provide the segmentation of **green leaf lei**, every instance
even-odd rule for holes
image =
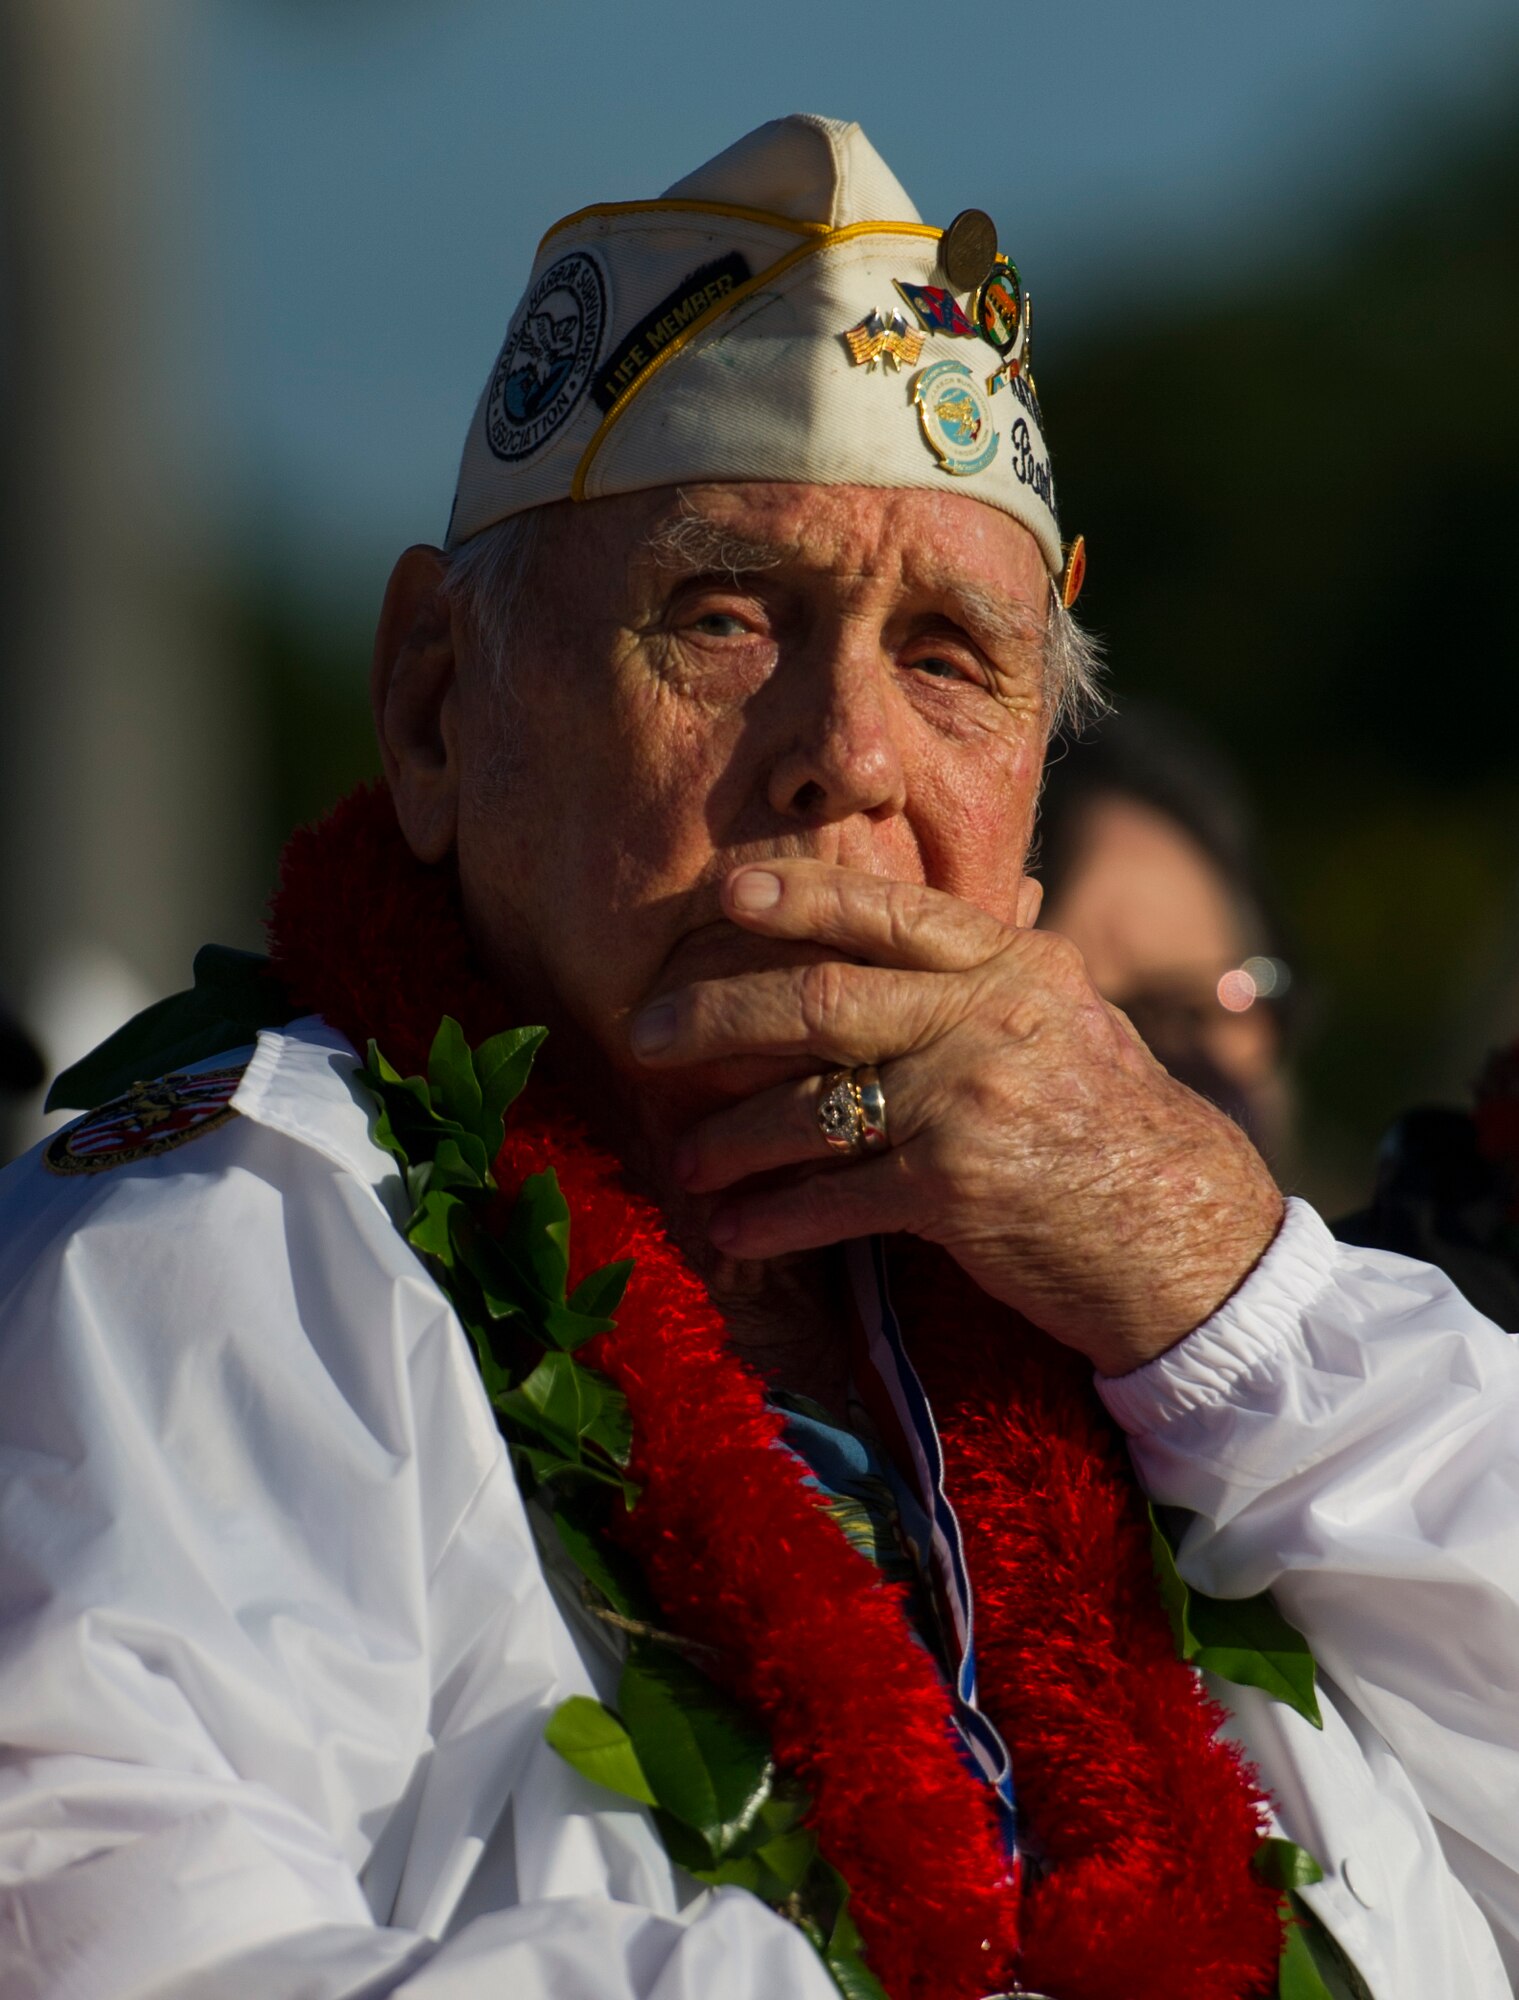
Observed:
[[[632,1508],[639,1491],[627,1472],[633,1438],[625,1398],[608,1379],[574,1357],[585,1341],[612,1328],[632,1264],[608,1263],[567,1294],[570,1217],[552,1168],[525,1181],[503,1229],[492,1233],[485,1218],[497,1192],[491,1169],[502,1140],[504,1115],[525,1086],[545,1029],[510,1029],[470,1051],[458,1022],[445,1016],[431,1048],[426,1076],[402,1077],[371,1040],[360,1079],[378,1101],[373,1136],[397,1160],[412,1208],[404,1233],[449,1299],[474,1345],[483,1381],[526,1494],[541,1496],[580,1575],[587,1608],[628,1638],[615,1710],[585,1695],[561,1702],[546,1727],[547,1742],[573,1767],[602,1787],[649,1808],[670,1859],[704,1883],[741,1886],[798,1925],[818,1950],[844,2000],[888,2000],[866,1963],[842,1876],[822,1858],[804,1820],[808,1798],[777,1774],[763,1732],[697,1664],[702,1646],[660,1630],[657,1610],[633,1564],[602,1532],[611,1492]],[[1172,1527],[1151,1507],[1152,1555],[1181,1658],[1235,1682],[1259,1687],[1321,1727],[1311,1651],[1266,1594],[1238,1601],[1210,1599],[1189,1588],[1176,1566]],[[1313,1857],[1286,1840],[1265,1840],[1253,1865],[1282,1896],[1285,1931],[1277,2000],[1338,2000],[1365,1989],[1295,1892],[1323,1876]]]
[[[777,1774],[768,1744],[749,1716],[699,1667],[703,1646],[659,1630],[658,1611],[633,1564],[603,1533],[608,1504],[637,1505],[638,1488],[628,1474],[633,1436],[625,1398],[605,1376],[574,1357],[586,1340],[611,1329],[632,1267],[628,1261],[604,1265],[567,1294],[570,1217],[552,1168],[526,1180],[502,1230],[486,1224],[497,1192],[491,1169],[502,1141],[504,1114],[523,1089],[545,1029],[506,1031],[470,1051],[458,1022],[446,1016],[429,1052],[426,1076],[402,1077],[371,1040],[360,1080],[377,1101],[374,1138],[398,1163],[412,1210],[403,1232],[453,1306],[472,1341],[486,1390],[526,1494],[541,1497],[580,1576],[587,1608],[628,1639],[615,1711],[584,1695],[563,1701],[549,1721],[546,1740],[564,1759],[596,1783],[650,1808],[670,1859],[704,1883],[742,1886],[803,1929],[846,2000],[888,2000],[867,1965],[842,1876],[819,1856],[815,1836],[802,1824],[808,1798]]]

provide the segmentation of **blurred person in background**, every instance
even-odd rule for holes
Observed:
[[[1413,1107],[1395,1121],[1381,1142],[1372,1197],[1366,1207],[1334,1223],[1335,1235],[1343,1241],[1421,1259],[1444,1270],[1479,1309],[1510,1332],[1519,1333],[1519,1041],[1491,1053],[1477,1081],[1471,1110],[1435,1104]]]
[[[1506,2000],[1519,1954],[1519,1599],[1508,1554],[1519,1465],[1519,1351],[1431,1269],[1337,1243],[1231,1120],[1157,1064],[1064,938],[1032,928],[1040,890],[1023,875],[1048,739],[1092,698],[1093,651],[1073,616],[1081,544],[1061,536],[1021,275],[983,211],[928,225],[857,126],[800,116],[761,127],[658,197],[592,206],[548,231],[468,430],[446,548],[410,548],[395,565],[377,630],[371,692],[386,776],[289,843],[264,962],[225,951],[58,1082],[53,1099],[86,1112],[0,1181],[0,1989],[8,2000],[462,2000],[896,1999],[1265,2000],[1279,1993]]]
[[[1129,701],[1051,759],[1041,800],[1034,869],[1045,890],[1039,925],[1067,937],[1079,948],[1098,991],[1125,1014],[1169,1072],[1237,1120],[1278,1169],[1291,1148],[1292,1086],[1286,1067],[1285,1012],[1298,995],[1258,878],[1251,818],[1238,779],[1222,755],[1179,716]]]

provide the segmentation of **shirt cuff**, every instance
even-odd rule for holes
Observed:
[[[1303,1316],[1331,1285],[1339,1247],[1315,1209],[1299,1198],[1290,1198],[1279,1232],[1254,1270],[1218,1311],[1171,1349],[1126,1375],[1097,1378],[1096,1387],[1111,1415],[1130,1435],[1144,1435],[1179,1417],[1227,1404],[1280,1378],[1285,1368],[1308,1359],[1303,1339]]]

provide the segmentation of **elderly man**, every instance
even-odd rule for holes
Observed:
[[[1021,878],[1048,732],[1088,679],[1032,376],[1027,295],[984,214],[928,228],[856,126],[792,117],[757,131],[661,197],[583,210],[547,235],[468,436],[447,552],[411,549],[390,579],[373,686],[387,783],[292,842],[273,916],[271,971],[205,956],[195,994],[153,1010],[64,1086],[94,1110],[7,1174],[0,1443],[4,1450],[0,1990],[11,1996],[667,2000],[1045,1994],[1059,2000],[1503,1996],[1519,1956],[1519,1620],[1512,1546],[1519,1366],[1506,1340],[1425,1267],[1335,1245],[1311,1210],[1287,1203],[1239,1129],[1159,1069],[1061,940],[1031,930],[1038,894]]]

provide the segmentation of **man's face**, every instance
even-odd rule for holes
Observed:
[[[1041,643],[1049,584],[1035,540],[1007,515],[955,493],[741,483],[660,491],[552,509],[503,684],[478,657],[460,664],[457,851],[469,925],[489,969],[511,989],[521,1013],[587,1035],[614,1072],[655,1088],[627,1050],[628,1016],[674,986],[825,956],[819,948],[760,939],[720,915],[719,885],[738,863],[797,854],[941,889],[1012,921],[1041,767],[1046,715]],[[777,1062],[749,1060],[659,1086],[685,1114],[777,1080]]]

